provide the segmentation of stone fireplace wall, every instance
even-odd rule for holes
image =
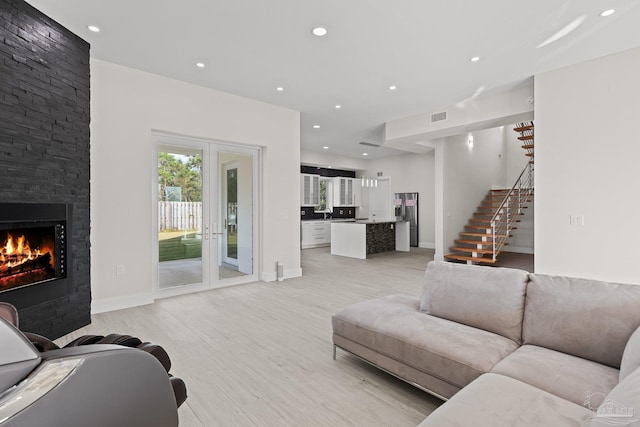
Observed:
[[[0,0],[0,202],[47,203],[64,203],[73,205],[72,230],[67,246],[73,257],[67,295],[42,303],[20,307],[20,325],[22,330],[38,333],[54,339],[90,323],[91,288],[90,279],[90,200],[90,153],[89,149],[90,93],[89,44],[22,0]],[[0,301],[9,300],[6,293],[0,293]],[[23,289],[35,292],[40,284]]]

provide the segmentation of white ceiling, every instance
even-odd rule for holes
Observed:
[[[27,0],[32,5],[91,43],[92,57],[301,111],[301,145],[303,150],[333,153],[358,158],[366,151],[374,158],[398,154],[394,149],[362,147],[358,141],[382,144],[384,122],[414,114],[434,111],[473,96],[481,87],[484,94],[521,84],[535,74],[640,45],[640,0],[482,0],[395,0]],[[582,24],[562,39],[543,47],[536,47],[573,22]],[[330,33],[322,38],[312,36],[311,28],[324,25]],[[617,13],[607,18],[600,17],[599,12],[614,7]],[[99,33],[89,32],[86,25],[97,25],[103,30]],[[473,55],[482,58],[477,63],[468,61]],[[206,68],[196,68],[195,62],[205,62]],[[396,91],[389,91],[389,85],[397,85]],[[285,91],[275,91],[281,85]]]

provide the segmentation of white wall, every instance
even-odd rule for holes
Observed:
[[[506,184],[511,187],[516,181],[527,164],[530,158],[526,156],[526,150],[522,148],[523,142],[517,139],[521,134],[512,130],[516,127],[515,124],[503,127],[505,144],[504,154],[506,162]]]
[[[367,160],[357,159],[334,154],[329,152],[323,153],[308,151],[300,151],[300,163],[306,165],[325,167],[330,166],[335,169],[352,170],[363,170],[367,168]]]
[[[274,280],[276,260],[284,264],[286,277],[300,276],[299,225],[299,174],[300,154],[299,113],[294,111],[93,59],[91,63],[92,100],[91,145],[92,296],[94,307],[117,307],[152,301],[152,239],[156,238],[151,229],[152,214],[151,197],[152,154],[151,129],[184,135],[239,143],[264,147],[262,188],[263,202],[261,240],[262,263],[261,270],[263,279]],[[115,276],[118,263],[126,266],[124,275]]]
[[[434,152],[427,154],[406,154],[383,159],[369,160],[364,175],[375,177],[379,171],[385,176],[391,177],[391,193],[415,192],[419,193],[419,243],[421,247],[435,248],[435,175]]]
[[[638,135],[638,120],[640,109],[640,47],[631,50],[536,76],[535,87],[536,145],[535,172],[535,244],[536,248],[535,271],[541,273],[577,276],[596,279],[640,284],[640,279],[637,217],[640,210],[640,200],[638,186],[638,162],[640,158],[640,139]],[[573,216],[584,217],[584,225],[570,225],[569,217]]]
[[[490,189],[494,187],[504,187],[506,179],[506,162],[503,155],[504,145],[503,132],[500,127],[487,130],[472,132],[474,140],[473,148],[469,148],[468,142],[469,134],[447,137],[440,146],[443,151],[443,246],[442,250],[447,253],[468,221]]]
[[[393,120],[385,124],[385,147],[404,149],[413,152],[422,152],[424,148],[419,144],[442,138],[459,135],[468,132],[499,127],[503,125],[510,125],[515,122],[533,119],[534,106],[530,101],[533,96],[534,90],[529,82],[523,82],[523,85],[512,89],[488,95],[482,94],[443,108],[429,112]],[[431,113],[447,111],[447,120],[431,123]]]

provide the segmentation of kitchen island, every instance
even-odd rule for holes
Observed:
[[[357,221],[353,222],[333,222],[331,225],[331,254],[361,259],[366,259],[367,255],[384,252],[393,251],[409,251],[409,222],[405,221]]]

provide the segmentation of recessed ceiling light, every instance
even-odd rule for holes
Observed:
[[[323,149],[326,150],[330,148],[328,146],[324,146]]]
[[[368,153],[364,152],[366,153],[361,154],[364,156],[368,156]]]
[[[326,28],[322,27],[316,27],[312,29],[312,34],[316,36],[321,37],[325,36],[328,32]]]
[[[277,87],[276,90],[280,92],[284,91],[284,88],[282,87]]]
[[[477,62],[481,59],[479,58],[481,57],[475,56],[473,57],[472,57],[469,59],[471,63],[472,62]]]
[[[389,85],[389,90],[393,91],[397,89],[397,86],[393,85],[391,85],[390,87]]]
[[[88,25],[87,28],[88,29],[93,32],[100,32],[100,28],[96,26],[92,25]]]
[[[615,13],[615,9],[609,9],[600,13],[600,16],[603,17],[607,17],[613,15]]]
[[[341,105],[337,104],[338,105],[335,105],[336,110],[337,109],[341,109],[342,108]]]
[[[320,127],[320,125],[316,125],[318,124],[314,125],[313,126],[314,129],[319,129]]]
[[[199,68],[204,68],[205,66],[205,64],[201,62],[197,62],[199,63],[196,63],[196,66]]]

